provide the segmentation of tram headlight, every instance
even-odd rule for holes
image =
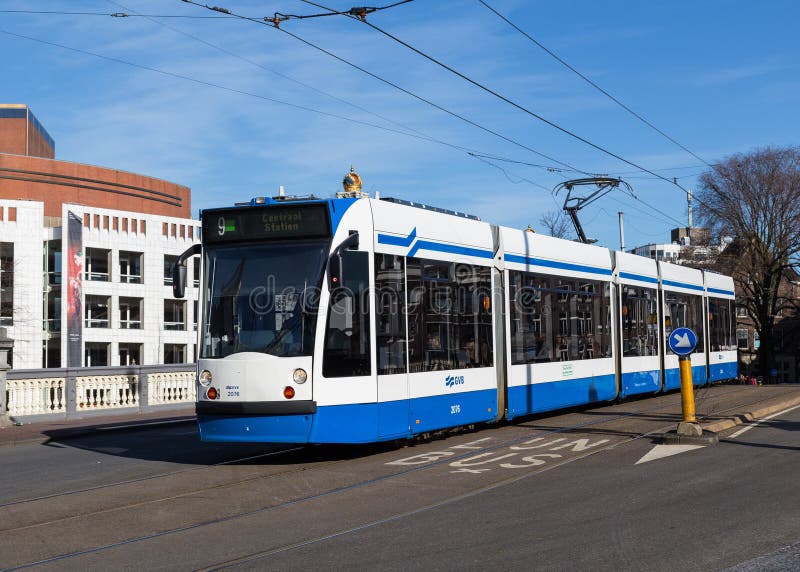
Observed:
[[[219,395],[217,389],[213,387],[212,387],[208,389],[206,393],[206,397],[211,400],[215,400],[217,399]]]
[[[305,370],[301,368],[296,368],[293,373],[293,381],[298,384],[304,384],[307,380],[307,374]]]
[[[295,395],[295,389],[290,386],[286,386],[284,389],[283,394],[286,399],[292,399]]]
[[[200,384],[204,387],[209,386],[212,381],[213,377],[211,372],[208,370],[203,370],[200,374],[198,378]]]

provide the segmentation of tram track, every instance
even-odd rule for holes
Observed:
[[[674,408],[674,404],[670,403],[646,409],[623,413],[563,427],[538,428],[532,433],[477,448],[441,460],[340,486],[314,494],[301,496],[273,504],[216,518],[209,519],[144,535],[135,536],[83,550],[78,550],[26,563],[21,563],[7,570],[18,570],[55,562],[60,562],[121,547],[228,522],[293,506],[360,489],[434,468],[444,464],[521,443],[534,437],[573,432],[635,416],[643,416]],[[298,467],[288,471],[257,475],[229,483],[185,492],[179,495],[150,499],[146,502],[132,503],[100,511],[89,512],[79,515],[37,523],[38,527],[63,524],[65,521],[92,517],[104,513],[131,510],[146,504],[158,504],[237,484],[244,484],[278,477],[309,469],[309,467]],[[200,467],[94,487],[41,497],[35,500],[49,499],[132,483],[140,483],[151,479],[177,475],[202,469],[209,469],[265,457],[274,457],[298,451],[301,447],[259,455],[227,460],[209,467]],[[332,537],[361,530],[366,526],[373,526],[459,500],[464,494],[404,513],[400,513],[330,535],[256,554],[253,558],[264,558],[272,554],[305,546],[310,542],[320,542]],[[591,452],[591,454],[658,433],[675,425],[672,421],[668,426],[633,435],[624,440]],[[468,493],[477,494],[516,482],[522,476],[518,475]],[[315,463],[313,469],[323,469],[337,464],[351,462],[352,458]],[[30,499],[11,503],[15,505],[34,500]],[[582,455],[564,462],[571,462],[587,455]],[[716,410],[714,415],[723,414],[726,410]],[[229,563],[223,562],[216,565],[225,568]],[[737,409],[739,404],[731,406],[729,410]],[[552,468],[564,465],[558,462]]]

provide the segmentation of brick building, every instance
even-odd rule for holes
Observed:
[[[11,364],[16,368],[60,367],[190,362],[195,359],[196,306],[199,265],[190,262],[189,286],[185,300],[173,300],[168,269],[175,257],[199,239],[199,221],[191,219],[191,193],[188,187],[143,175],[55,159],[55,141],[26,105],[0,105],[0,323],[15,341]]]

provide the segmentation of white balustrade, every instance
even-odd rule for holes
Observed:
[[[102,375],[98,376],[76,377],[76,405],[78,411],[89,410],[122,408],[138,406],[138,375]]]
[[[196,394],[195,381],[196,375],[194,371],[185,371],[183,372],[160,372],[148,374],[148,397],[150,405],[170,404],[184,402],[194,402],[196,399]]]
[[[62,413],[66,410],[66,399],[65,390],[66,382],[65,378],[35,378],[32,379],[7,380],[8,412],[11,416]]]
[[[196,372],[192,371],[162,371],[147,374],[148,399],[146,403],[140,403],[139,374],[120,374],[90,375],[71,377],[29,377],[29,373],[22,379],[7,379],[7,407],[9,416],[29,416],[51,414],[67,414],[67,396],[74,391],[76,412],[128,408],[138,408],[142,406],[166,406],[194,402],[196,398]],[[91,368],[83,368],[81,373],[91,373]]]

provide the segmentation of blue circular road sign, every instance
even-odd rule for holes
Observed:
[[[694,350],[697,344],[697,336],[695,332],[689,328],[683,327],[678,327],[669,334],[668,344],[672,352],[680,356],[690,355]]]

